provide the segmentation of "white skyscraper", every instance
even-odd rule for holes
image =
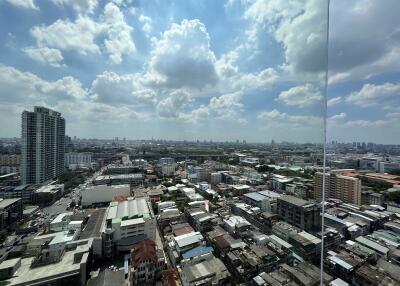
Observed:
[[[36,183],[41,183],[54,178],[60,175],[64,172],[64,159],[65,121],[60,113],[44,107],[35,107],[34,112],[26,111],[22,112],[22,124],[21,175],[23,184]]]

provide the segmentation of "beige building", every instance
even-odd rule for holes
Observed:
[[[331,198],[337,199],[341,200],[346,203],[351,203],[359,205],[361,204],[361,180],[357,178],[348,176],[340,175],[342,174],[327,173],[326,176],[325,187],[326,193],[326,199]],[[322,200],[323,178],[323,173],[317,172],[314,179],[314,191],[313,195],[316,200]]]

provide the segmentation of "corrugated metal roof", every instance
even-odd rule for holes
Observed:
[[[182,254],[183,259],[186,259],[194,257],[205,254],[213,252],[213,248],[211,247],[202,247],[200,248],[191,250]]]

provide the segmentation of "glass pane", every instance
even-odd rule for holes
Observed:
[[[328,0],[247,0],[205,1],[85,0],[5,0],[0,2],[0,103],[1,171],[5,176],[0,177],[0,208],[5,205],[4,220],[0,217],[0,239],[6,256],[0,267],[5,270],[2,277],[13,285],[45,283],[68,285],[92,285],[129,282],[135,285],[153,285],[162,281],[181,281],[183,285],[274,285],[281,282],[304,285],[330,284],[336,277],[327,266],[324,280],[320,282],[321,253],[337,249],[341,239],[339,232],[326,228],[322,231],[324,164],[327,62]]]

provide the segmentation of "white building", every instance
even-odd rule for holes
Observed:
[[[65,166],[68,168],[79,166],[91,167],[92,159],[92,153],[81,153],[71,152],[65,154]]]
[[[156,230],[156,221],[149,201],[144,198],[129,198],[125,201],[121,202],[111,202],[107,212],[106,225],[104,232],[110,241],[105,241],[106,245],[112,247],[113,243],[116,247],[117,251],[126,251],[132,249],[136,244],[145,239],[155,240]]]
[[[175,172],[177,165],[175,162],[176,161],[172,158],[160,158],[157,165],[157,172],[163,176],[170,176],[175,174]]]
[[[70,222],[70,217],[73,213],[71,212],[67,212],[69,213],[62,213],[56,216],[50,223],[50,231],[53,232],[59,232],[67,229]]]
[[[87,187],[81,191],[82,200],[81,202],[83,207],[89,206],[94,204],[98,204],[109,203],[113,201],[116,196],[130,196],[130,186],[126,184],[124,185],[93,185]]]

